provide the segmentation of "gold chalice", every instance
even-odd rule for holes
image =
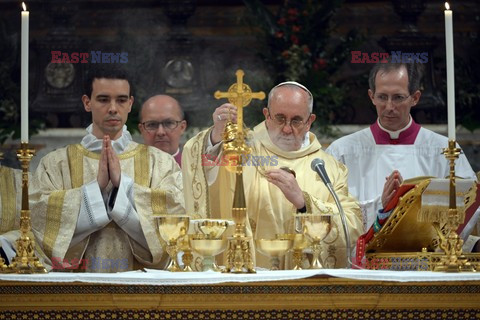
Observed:
[[[280,257],[286,255],[287,251],[291,249],[293,245],[293,239],[282,238],[276,239],[258,239],[254,242],[256,242],[256,247],[259,252],[269,257],[270,257],[271,266],[271,270],[279,270],[280,264]]]
[[[319,269],[323,268],[320,257],[321,251],[321,242],[329,233],[331,229],[331,215],[321,214],[296,214],[296,217],[300,217],[302,224],[304,233],[311,242],[312,252],[313,256],[312,260],[311,269]]]
[[[189,243],[189,235],[187,234],[185,235],[180,237],[177,241],[177,251],[182,251],[183,253],[182,257],[183,267],[183,271],[189,272],[193,271],[191,265],[193,261],[193,257],[192,250]]]
[[[289,239],[293,241],[292,247],[291,248],[293,252],[292,256],[293,270],[302,270],[302,264],[303,250],[309,246],[310,242],[306,236],[302,233],[296,233],[294,234],[278,234],[276,239]]]
[[[177,257],[178,249],[177,242],[179,238],[186,235],[188,231],[190,217],[185,215],[163,215],[161,216],[155,216],[157,227],[162,238],[167,244],[167,252],[169,255],[171,260],[167,270],[174,272],[178,271],[182,271],[178,264]]]
[[[216,271],[222,271],[215,265],[215,256],[223,252],[226,248],[227,244],[227,240],[224,238],[210,238],[209,236],[202,234],[197,234],[193,235],[190,235],[190,245],[193,250],[203,257],[202,265],[203,263],[202,271],[207,271],[211,270]]]

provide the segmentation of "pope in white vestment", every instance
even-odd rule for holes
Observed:
[[[255,239],[273,239],[278,234],[291,233],[293,229],[293,216],[300,208],[295,206],[278,186],[273,183],[269,171],[288,176],[280,167],[288,167],[296,173],[296,178],[290,181],[291,186],[297,182],[305,205],[305,211],[309,213],[333,213],[333,229],[323,243],[322,260],[325,266],[331,268],[346,266],[346,244],[338,209],[327,188],[315,172],[310,169],[312,160],[319,158],[324,159],[326,170],[339,197],[346,215],[352,246],[362,231],[361,214],[356,200],[349,194],[346,182],[348,173],[346,167],[324,152],[315,135],[307,130],[300,138],[301,146],[295,150],[284,150],[279,142],[275,143],[270,134],[268,126],[274,127],[274,120],[267,120],[256,126],[248,138],[252,151],[243,167],[243,180],[249,224],[249,230]],[[235,181],[235,176],[221,165],[223,155],[221,142],[212,146],[210,139],[213,127],[200,133],[185,144],[182,161],[186,207],[188,212],[199,217],[231,219],[231,212]],[[261,267],[271,267],[268,258],[257,252],[256,264]],[[292,85],[284,89],[283,94],[289,90],[303,92],[300,88]],[[271,104],[269,113],[279,112],[280,108]],[[214,120],[217,116],[221,122],[222,114],[214,114]],[[289,111],[295,113],[295,109],[292,105]],[[225,108],[227,103],[216,110]],[[216,164],[212,159],[220,159]],[[282,264],[281,268],[289,267]]]
[[[46,264],[55,269],[83,269],[94,272],[124,271],[145,267],[164,268],[168,257],[164,251],[153,216],[157,214],[175,213],[184,214],[181,171],[171,156],[157,149],[133,142],[125,126],[121,137],[111,143],[119,158],[122,172],[121,184],[117,192],[115,204],[112,208],[105,194],[101,193],[96,180],[102,140],[91,135],[91,125],[81,143],[56,150],[42,158],[33,178],[30,197],[32,214],[32,227],[45,253],[52,260]],[[106,193],[110,193],[111,188],[110,184]],[[88,263],[80,260],[87,259]]]

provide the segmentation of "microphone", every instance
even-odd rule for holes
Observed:
[[[339,199],[332,185],[328,175],[325,169],[325,163],[323,159],[315,158],[311,163],[312,170],[316,172],[320,177],[333,197],[340,214],[343,230],[345,235],[347,256],[347,267],[351,268],[352,263],[351,256],[351,248],[349,232],[344,211]]]
[[[312,170],[316,172],[320,177],[324,183],[328,188],[328,184],[331,184],[330,180],[327,173],[326,172],[325,167],[325,163],[323,159],[322,159],[317,158],[312,161],[311,166]]]

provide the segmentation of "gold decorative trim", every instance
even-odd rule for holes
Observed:
[[[200,155],[202,148],[200,143],[198,140],[193,143],[190,151],[190,155],[195,159],[191,165],[191,169],[193,173],[192,185],[192,189],[193,193],[192,194],[194,199],[197,200],[201,198],[203,194],[203,187],[202,183],[198,180],[199,162],[198,156]],[[201,160],[200,158],[200,162],[201,164]]]
[[[429,222],[436,221],[441,223],[445,223],[448,219],[449,212],[449,208],[444,206],[438,205],[423,205],[417,215],[418,221],[423,222]],[[457,211],[458,215],[456,219],[463,222],[465,218],[465,212],[463,207],[457,207]]]
[[[448,310],[455,309],[457,313],[465,309],[474,309],[474,315],[480,313],[480,286],[478,281],[397,282],[381,281],[369,281],[326,277],[284,281],[249,283],[232,283],[205,285],[169,285],[165,286],[151,285],[134,286],[124,285],[73,283],[36,283],[0,281],[1,293],[0,310],[11,313],[20,310],[30,311],[39,310],[46,314],[50,309],[64,312],[86,310],[93,312],[104,310],[116,311],[134,309],[127,318],[134,319],[133,313],[148,310],[158,312],[194,310],[198,314],[192,318],[197,318],[207,310],[228,310],[229,316],[224,319],[229,319],[243,310],[260,310],[271,312],[286,310],[304,312],[319,310],[341,314],[349,311],[371,313],[358,318],[351,315],[344,315],[338,319],[372,319],[371,314],[387,310],[413,310],[417,312],[430,309],[439,310]],[[410,317],[394,319],[423,319],[410,312]],[[272,319],[297,319],[297,317],[272,317]],[[462,319],[452,315],[441,319]],[[322,319],[337,319],[331,315]],[[472,317],[462,317],[467,320]]]
[[[422,181],[402,196],[401,196],[397,205],[388,219],[385,223],[382,228],[366,246],[365,252],[399,252],[403,250],[408,250],[412,251],[419,250],[424,247],[434,251],[432,239],[436,237],[436,232],[430,223],[420,222],[416,219],[421,207],[421,195],[430,183],[430,178]],[[418,249],[413,249],[412,246],[418,246]],[[412,224],[407,222],[412,221]]]
[[[206,176],[205,167],[201,166],[203,174],[201,176],[202,178],[202,182],[205,187],[205,213],[207,218],[211,218],[210,202],[209,201],[210,197],[209,196],[209,191],[208,184]],[[202,140],[201,151],[202,152],[206,151],[206,147],[208,144],[208,139],[210,139],[210,135],[212,130],[213,130],[213,126],[211,128],[207,130],[205,135]],[[201,158],[200,160],[200,165],[201,163]]]
[[[66,190],[60,190],[58,191],[53,191],[50,195],[48,200],[46,222],[45,229],[45,233],[43,241],[43,246],[46,256],[51,257],[53,256],[53,248],[55,244],[60,228],[62,211]]]
[[[164,190],[156,189],[152,189],[151,194],[151,203],[153,215],[156,215],[167,214],[166,201],[166,193]]]
[[[464,204],[465,210],[469,208],[475,201],[476,200],[477,188],[477,183],[473,183],[473,186],[466,192],[464,200],[465,203]]]
[[[67,153],[70,172],[72,188],[80,188],[83,184],[83,157],[84,153],[78,151],[86,150],[79,144],[76,144],[67,146]]]
[[[71,177],[72,184],[72,188],[79,188],[84,184],[83,179],[83,157],[88,157],[99,161],[101,154],[89,151],[80,144],[75,144],[67,146],[67,151]],[[148,147],[140,143],[135,149],[118,155],[119,160],[123,160],[134,157],[135,175],[134,180],[137,184],[148,187],[150,175],[149,162],[149,156]]]
[[[308,193],[303,191],[303,195],[306,207],[306,212],[308,213],[312,213],[312,200],[309,194]]]
[[[450,196],[450,194],[449,190],[444,190],[446,191],[440,190],[427,190],[423,192],[423,195],[431,195],[446,196]],[[458,191],[457,190],[456,195],[457,197],[461,197],[465,196],[466,193]]]
[[[102,154],[98,153],[92,152],[83,147],[81,144],[73,144],[75,145],[70,145],[77,150],[74,151],[77,151],[81,153],[85,156],[94,159],[99,160]],[[117,155],[120,161],[129,158],[130,158],[136,154],[137,152],[141,152],[142,149],[147,147],[146,146],[142,144],[138,144],[138,146],[132,150]]]
[[[14,174],[13,170],[6,167],[0,166],[0,203],[2,207],[1,217],[0,224],[0,232],[4,233],[13,229],[15,223],[16,211],[16,198],[15,183]]]
[[[366,253],[366,259],[365,268],[372,270],[384,270],[407,271],[434,271],[435,265],[440,262],[445,253],[440,252],[389,252],[385,253]],[[477,271],[480,267],[480,253],[466,253],[463,256]]]
[[[147,187],[151,184],[149,182],[150,178],[149,155],[148,146],[141,144],[131,152],[127,152],[126,154],[134,155],[134,162],[135,176],[134,181],[138,184]]]
[[[29,311],[7,312],[0,312],[0,317],[12,319],[231,319],[233,315],[237,319],[274,319],[281,320],[285,319],[306,320],[314,319],[321,320],[336,320],[391,319],[400,320],[423,319],[477,319],[478,309],[454,310],[436,309],[438,308],[426,309],[406,309],[400,308],[385,310],[374,310],[366,308],[362,309],[348,310],[329,309],[315,310],[306,309],[300,310],[281,309],[275,310],[240,310],[233,312],[229,310],[220,310],[212,309],[199,311],[187,309],[165,310],[139,310],[133,307],[132,309],[122,310],[113,309],[109,310],[94,310],[90,311],[78,310],[55,310],[44,312],[39,310]]]

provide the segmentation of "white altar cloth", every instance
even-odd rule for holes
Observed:
[[[256,274],[239,274],[212,272],[172,272],[148,269],[145,271],[135,271],[119,273],[85,273],[51,272],[47,274],[0,274],[0,280],[7,281],[46,282],[60,282],[64,283],[75,282],[102,284],[149,285],[200,285],[230,283],[241,283],[267,281],[294,280],[316,276],[335,277],[349,279],[379,281],[408,282],[453,281],[471,281],[480,280],[480,273],[449,273],[422,271],[404,271],[337,269],[303,270],[286,270],[274,271],[258,270]]]

